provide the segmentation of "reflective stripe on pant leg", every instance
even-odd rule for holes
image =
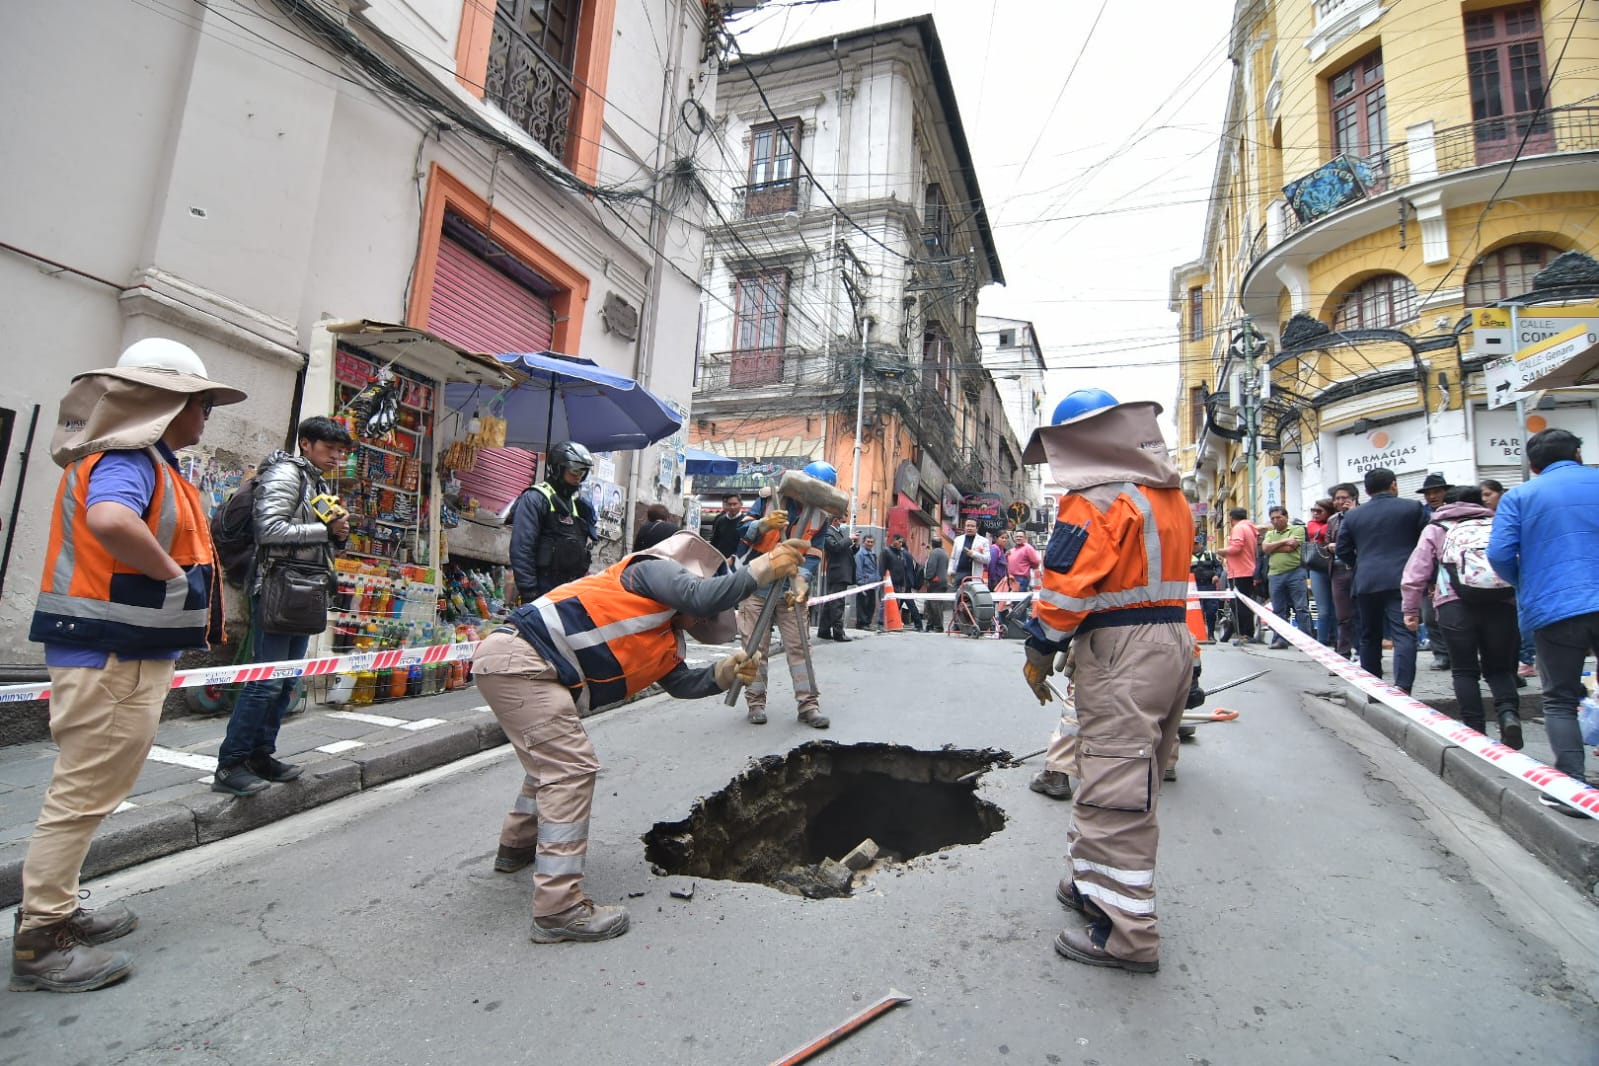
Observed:
[[[1159,957],[1154,878],[1159,831],[1155,808],[1159,786],[1159,754],[1176,731],[1191,675],[1193,642],[1182,623],[1162,624],[1095,630],[1078,638],[1074,683],[1083,751],[1099,741],[1108,749],[1148,751],[1143,760],[1150,790],[1150,810],[1119,810],[1095,804],[1112,789],[1126,785],[1127,760],[1079,757],[1082,774],[1075,801],[1069,843],[1074,883],[1082,895],[1095,901],[1112,923],[1106,949],[1116,957],[1149,962]]]
[[[816,706],[819,694],[815,683],[807,666],[801,642],[804,638],[798,613],[787,606],[779,608],[776,614],[776,626],[784,643],[784,651],[797,704],[802,708]]]
[[[767,668],[766,657],[770,648],[770,632],[755,651],[761,656],[756,679],[744,686],[746,704],[749,709],[764,708],[767,686]],[[765,602],[759,597],[752,595],[740,603],[738,610],[738,625],[746,645],[756,626]]]
[[[582,874],[595,775],[599,767],[593,748],[580,721],[570,693],[559,681],[500,675],[484,675],[477,680],[480,688],[517,752],[527,775],[537,781],[535,796],[538,822],[533,915],[540,918],[567,910],[583,899]],[[581,831],[569,827],[582,825]]]
[[[530,774],[525,774],[520,791],[505,818],[499,840],[501,846],[516,848],[526,848],[536,843],[538,831],[537,779]]]

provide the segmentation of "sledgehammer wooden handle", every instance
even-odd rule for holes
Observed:
[[[766,601],[744,648],[746,654],[753,658],[757,650],[766,644],[775,619],[775,613],[781,597],[786,593],[789,585],[789,579],[785,578],[769,587]],[[735,673],[734,681],[727,691],[724,701],[726,706],[735,707],[744,684]]]

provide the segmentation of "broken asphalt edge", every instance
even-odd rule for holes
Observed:
[[[1569,879],[1591,900],[1599,901],[1599,820],[1588,818],[1574,819],[1543,807],[1538,800],[1538,790],[1509,776],[1384,704],[1369,701],[1362,691],[1349,686],[1342,699],[1347,708],[1478,807],[1504,831],[1562,877]]]
[[[250,797],[237,797],[214,792],[199,783],[163,790],[164,798],[108,816],[96,831],[82,870],[84,880],[237,835],[379,785],[442,766],[508,742],[492,712],[482,710],[428,730],[341,754],[305,762],[302,777]],[[12,906],[21,900],[21,873],[29,839],[25,838],[0,845],[0,907]]]

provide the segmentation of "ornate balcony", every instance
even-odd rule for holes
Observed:
[[[557,159],[564,161],[575,92],[570,74],[517,31],[507,13],[507,5],[501,5],[496,11],[485,86],[485,99],[497,105],[514,121]]]
[[[809,352],[796,346],[707,353],[701,360],[696,392],[708,400],[727,390],[806,386],[816,386],[839,381],[842,371],[838,356]]]
[[[794,212],[804,213],[809,207],[810,181],[801,177],[778,180],[734,188],[735,218],[749,219]]]

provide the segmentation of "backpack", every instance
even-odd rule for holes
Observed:
[[[1492,517],[1480,517],[1451,522],[1433,522],[1446,530],[1439,552],[1439,564],[1448,576],[1450,588],[1464,603],[1510,602],[1515,598],[1515,590],[1494,571],[1487,560],[1486,552],[1492,531]]]
[[[224,503],[213,511],[210,521],[211,538],[226,581],[236,587],[244,586],[255,551],[255,537],[253,509],[258,477],[251,477],[239,486]]]

